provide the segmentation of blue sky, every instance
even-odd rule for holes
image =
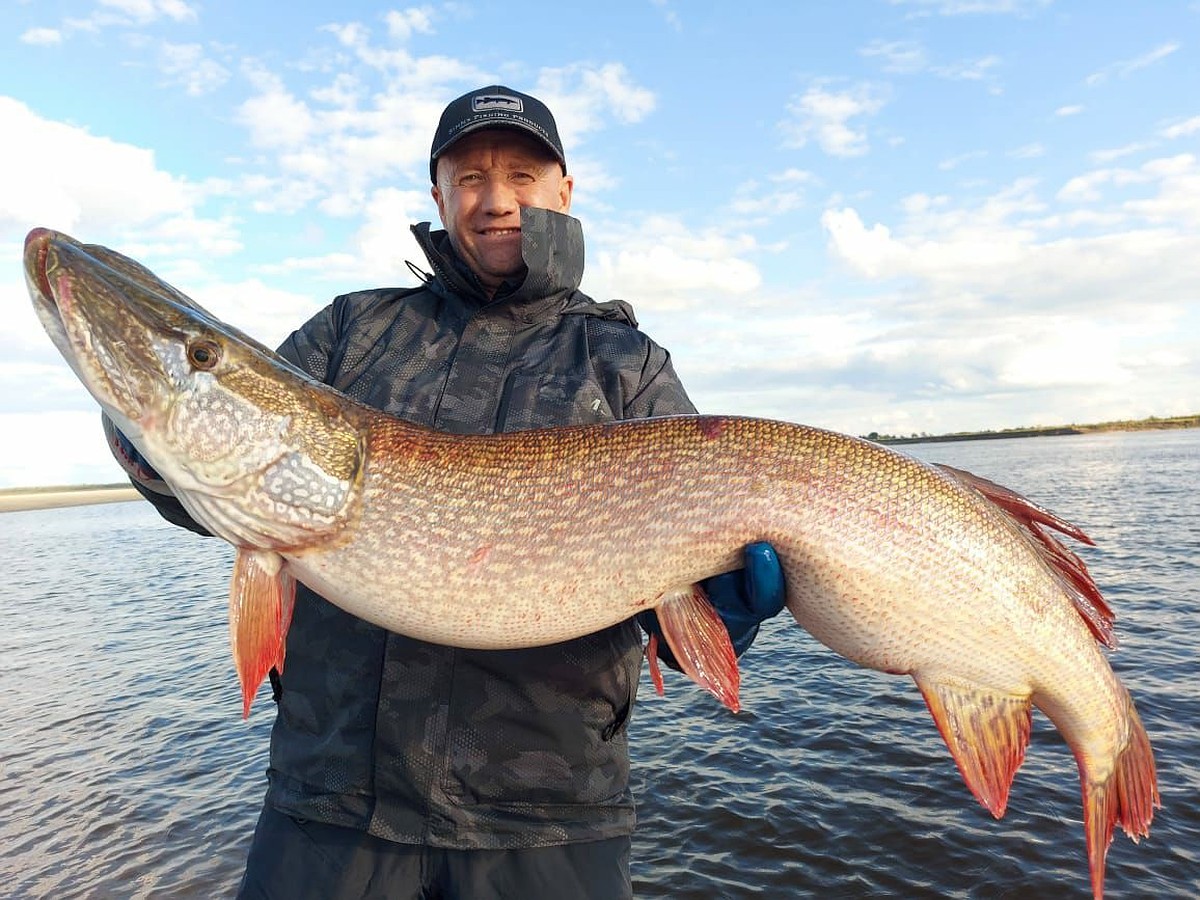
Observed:
[[[47,226],[130,253],[223,318],[273,345],[340,292],[415,282],[404,261],[423,263],[407,225],[435,217],[426,168],[432,129],[445,102],[474,87],[500,82],[541,96],[556,112],[577,183],[574,208],[588,240],[587,293],[633,301],[644,329],[672,352],[678,371],[701,410],[777,417],[858,433],[907,434],[1197,413],[1200,397],[1200,2],[1055,2],[1051,0],[883,0],[837,3],[709,3],[660,0],[582,4],[456,2],[423,6],[289,4],[168,0],[8,3],[0,61],[0,430],[0,486],[119,481],[99,434],[97,410],[36,323],[20,271],[21,241],[33,225]]]

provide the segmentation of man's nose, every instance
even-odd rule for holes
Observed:
[[[488,178],[485,185],[483,200],[483,207],[486,212],[493,214],[506,214],[519,208],[516,190],[503,178]]]

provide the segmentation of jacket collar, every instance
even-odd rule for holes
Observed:
[[[525,277],[517,284],[504,283],[490,299],[477,278],[456,255],[445,230],[431,230],[431,223],[425,222],[412,226],[413,233],[434,271],[436,284],[479,306],[503,306],[510,315],[526,321],[533,321],[564,310],[575,297],[591,302],[577,291],[583,275],[584,249],[581,223],[574,217],[544,209],[527,207],[521,210],[522,253],[527,269]]]

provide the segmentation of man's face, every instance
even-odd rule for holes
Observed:
[[[516,281],[525,274],[521,252],[520,211],[523,207],[537,207],[565,213],[569,211],[574,178],[563,174],[558,160],[536,140],[511,129],[497,127],[470,134],[451,147],[437,160],[437,182],[431,191],[454,250],[475,273],[490,295],[505,279]]]

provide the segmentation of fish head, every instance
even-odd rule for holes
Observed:
[[[299,546],[339,526],[360,474],[363,448],[354,405],[313,381],[265,346],[221,321],[138,263],[108,248],[85,244],[48,229],[34,229],[26,239],[24,262],[28,291],[47,334],[77,376],[118,427],[134,443],[196,520],[235,545],[275,549]]]

